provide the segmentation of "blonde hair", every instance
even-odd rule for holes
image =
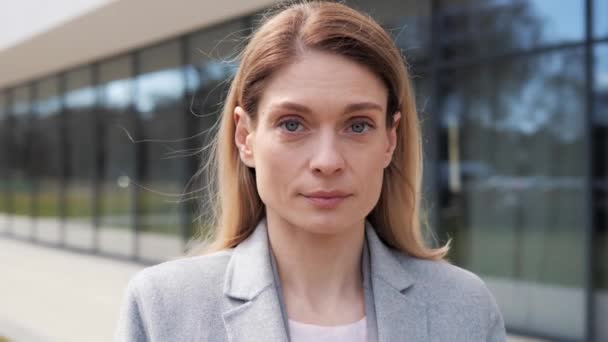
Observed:
[[[283,5],[256,30],[242,53],[239,68],[231,84],[222,112],[217,134],[211,146],[211,156],[207,165],[210,185],[211,223],[206,235],[202,226],[199,236],[190,241],[189,255],[204,254],[234,247],[250,235],[264,215],[264,205],[257,192],[254,173],[241,160],[234,140],[235,126],[233,114],[236,105],[240,106],[255,119],[257,106],[267,80],[271,74],[291,62],[307,50],[327,51],[351,59],[370,69],[386,84],[389,93],[387,107],[387,127],[393,123],[392,114],[401,111],[402,117],[397,128],[397,142],[391,163],[385,170],[379,201],[367,217],[384,243],[393,248],[418,258],[437,260],[444,258],[449,248],[449,244],[435,249],[426,246],[421,229],[420,208],[422,173],[422,149],[419,124],[413,94],[404,60],[391,38],[381,26],[369,17],[343,4],[317,1]]]

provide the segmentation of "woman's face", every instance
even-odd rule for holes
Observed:
[[[235,137],[243,163],[255,169],[258,194],[265,205],[268,219],[315,233],[338,233],[346,229],[360,226],[379,199],[383,177],[383,169],[390,164],[396,140],[395,128],[386,129],[386,108],[388,92],[381,80],[369,70],[344,57],[324,52],[311,51],[306,53],[294,63],[276,72],[268,81],[259,103],[256,123],[252,122],[241,107],[235,109],[234,118],[237,123]],[[397,112],[394,122],[398,122],[401,115]]]

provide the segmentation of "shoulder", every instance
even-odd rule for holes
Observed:
[[[483,280],[477,275],[470,271],[452,264],[446,260],[442,260],[438,261],[421,259],[410,257],[401,254],[399,258],[401,263],[415,278],[419,286],[424,286],[425,289],[436,293],[444,293],[447,295],[461,295],[484,296],[490,294]]]
[[[151,302],[173,302],[181,300],[197,299],[205,294],[213,295],[222,290],[225,271],[233,250],[229,249],[207,255],[181,258],[146,267],[138,272],[130,279],[127,290],[133,292],[144,301]]]
[[[130,280],[126,289],[116,332],[116,341],[127,341],[154,340],[171,341],[184,340],[184,333],[195,334],[214,330],[205,328],[221,326],[221,316],[216,314],[224,310],[222,299],[224,275],[233,250],[227,250],[203,256],[190,257],[169,261],[145,268],[134,275]],[[202,334],[200,340],[209,340],[209,336]]]
[[[186,257],[175,259],[151,266],[145,268],[136,273],[134,277],[135,281],[139,282],[156,281],[160,279],[165,279],[170,276],[172,278],[176,277],[180,279],[201,276],[205,275],[208,276],[224,271],[227,264],[232,254],[232,249],[228,249],[206,255]]]
[[[450,306],[456,309],[466,307],[468,311],[472,309],[491,316],[495,316],[500,315],[499,309],[494,297],[483,280],[477,275],[470,271],[452,264],[446,260],[436,261],[415,258],[399,253],[398,258],[403,266],[411,275],[416,280],[411,290],[414,291],[418,298],[422,298],[425,302],[444,307]]]
[[[469,340],[502,341],[506,340],[504,321],[494,296],[480,277],[474,273],[452,264],[447,261],[436,261],[413,258],[400,253],[399,260],[415,280],[413,286],[409,289],[417,299],[423,301],[427,307],[427,312],[434,323],[431,328],[437,335],[443,332],[453,340]]]

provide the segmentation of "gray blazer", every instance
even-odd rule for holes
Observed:
[[[235,248],[208,255],[173,260],[143,269],[130,280],[126,290],[115,336],[115,342],[129,341],[172,342],[193,341],[232,342],[289,341],[289,331],[274,256],[269,246],[265,220],[262,220],[251,235]],[[411,342],[438,341],[464,342],[485,341],[506,341],[504,323],[495,300],[483,282],[476,275],[448,263],[416,259],[389,248],[381,241],[370,224],[366,222],[362,267],[369,342],[407,341]]]

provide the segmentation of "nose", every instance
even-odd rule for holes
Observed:
[[[318,140],[310,162],[310,168],[315,174],[332,175],[341,172],[344,168],[345,164],[345,160],[341,152],[340,152],[337,139],[332,132],[332,133],[323,134]]]

